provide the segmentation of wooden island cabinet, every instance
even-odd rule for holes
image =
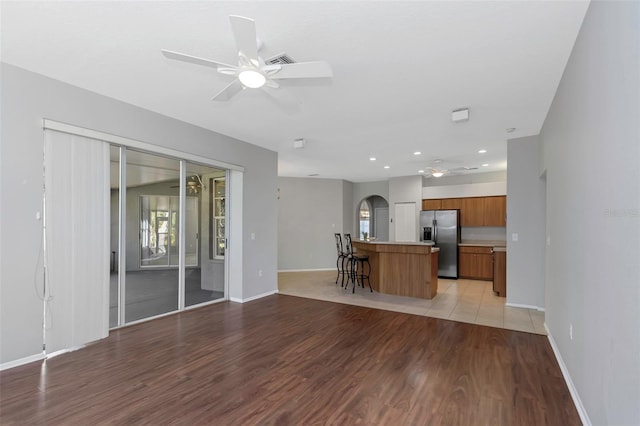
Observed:
[[[373,290],[381,293],[429,299],[433,298],[437,294],[438,274],[438,249],[433,250],[430,244],[415,242],[404,242],[368,241],[354,240],[353,244],[356,254],[368,255],[371,267],[370,276],[370,282]]]

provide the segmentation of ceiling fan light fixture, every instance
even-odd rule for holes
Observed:
[[[266,82],[266,77],[258,71],[248,69],[250,70],[244,70],[239,73],[238,77],[241,83],[245,86],[251,88],[259,88],[263,86]]]
[[[439,171],[434,171],[433,173],[432,171],[432,176],[438,178],[438,177],[442,177],[444,173]]]

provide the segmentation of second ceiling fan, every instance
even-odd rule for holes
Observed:
[[[280,64],[267,64],[258,54],[259,48],[256,36],[255,23],[253,19],[235,15],[230,15],[229,17],[238,52],[238,65],[233,65],[163,49],[161,51],[167,58],[209,67],[216,69],[219,73],[236,77],[233,81],[214,96],[212,100],[219,101],[225,101],[229,100],[238,93],[247,88],[259,88],[263,87],[278,88],[279,84],[274,80],[316,78],[329,78],[333,76],[332,69],[326,61],[318,61]]]

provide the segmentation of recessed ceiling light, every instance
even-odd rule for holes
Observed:
[[[515,128],[508,128],[507,127],[506,132],[511,133],[515,131],[517,129]]]
[[[384,169],[388,169],[391,167],[387,165],[386,166],[385,164]]]
[[[419,151],[415,151],[413,154],[417,156],[423,154]]]
[[[481,149],[477,152],[480,154],[483,154],[487,152],[487,150],[485,149]]]
[[[482,164],[483,167],[487,167],[490,165],[487,163]]]
[[[424,170],[419,170],[418,173],[422,173],[420,174],[424,173]]]
[[[437,177],[435,178],[443,176],[443,172],[437,171],[432,173],[432,176]]]
[[[376,157],[370,157],[369,160],[372,161],[376,161]]]

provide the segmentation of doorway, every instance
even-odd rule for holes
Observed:
[[[389,241],[389,204],[383,197],[376,195],[372,195],[365,198],[358,204],[356,221],[359,234],[359,238],[364,238],[363,232],[367,232],[368,238],[374,239],[380,241]]]

